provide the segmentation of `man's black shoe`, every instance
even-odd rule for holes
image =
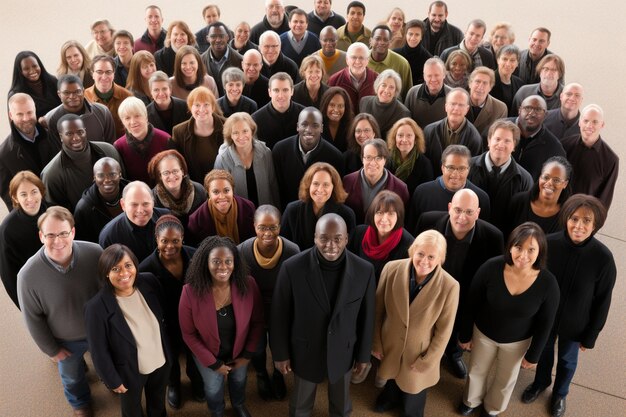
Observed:
[[[266,371],[265,373],[257,373],[257,388],[259,396],[265,401],[267,401],[274,398],[274,394],[272,388],[270,378]]]
[[[182,406],[181,405],[180,386],[168,386],[167,399],[168,404],[174,409],[178,409]]]
[[[521,398],[523,403],[528,404],[529,404],[535,401],[538,397],[545,389],[546,388],[540,388],[534,385],[534,383],[528,386],[524,391]]]
[[[391,410],[397,407],[398,404],[390,399],[386,394],[384,390],[378,397],[375,404],[374,411],[381,413]]]
[[[251,415],[250,413],[245,406],[246,405],[240,405],[242,406],[237,406],[233,407],[234,412],[236,417],[251,417]]]
[[[466,403],[461,402],[458,408],[458,413],[464,416],[468,416],[472,414],[476,411],[476,407],[470,407],[466,405],[464,404]]]
[[[554,397],[552,403],[551,412],[553,417],[560,417],[564,416],[566,409],[566,398],[564,397]]]
[[[274,395],[277,400],[282,400],[286,397],[287,391],[283,375],[279,371],[275,369],[272,378]]]
[[[458,358],[450,358],[450,363],[452,374],[456,377],[461,379],[465,379],[467,375],[467,368],[462,358],[460,357]]]

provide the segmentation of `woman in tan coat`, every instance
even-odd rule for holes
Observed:
[[[377,378],[387,380],[384,390],[376,400],[376,411],[382,412],[401,406],[405,417],[422,417],[424,412],[427,388],[435,385],[440,377],[439,364],[452,330],[459,299],[459,283],[442,269],[446,252],[446,240],[438,231],[428,230],[418,236],[409,249],[409,259],[388,262],[382,272],[376,294],[376,316],[372,355],[381,360]]]

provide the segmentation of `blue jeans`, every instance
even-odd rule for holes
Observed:
[[[552,381],[551,374],[554,363],[555,343],[558,343],[557,367],[553,390],[553,397],[566,397],[569,391],[569,388],[577,367],[579,347],[579,342],[560,338],[557,339],[556,334],[551,334],[541,355],[537,366],[535,379],[533,383],[538,388],[544,389],[550,386]]]
[[[219,373],[209,368],[202,365],[194,355],[194,360],[202,377],[204,385],[204,390],[209,410],[218,414],[223,413],[225,408],[224,397],[224,393],[225,377]],[[245,402],[245,389],[247,378],[247,366],[243,366],[229,372],[227,380],[231,403],[233,407],[243,406]]]
[[[71,352],[71,356],[57,363],[59,372],[64,389],[64,395],[74,410],[86,407],[91,401],[91,393],[85,373],[85,368],[84,355],[88,348],[87,340],[80,340],[76,341],[59,341],[60,346]]]

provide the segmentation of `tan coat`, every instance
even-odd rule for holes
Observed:
[[[413,268],[411,258],[389,262],[382,271],[376,294],[376,312],[373,345],[372,352],[381,352],[384,356],[377,375],[384,379],[394,379],[401,390],[406,393],[415,394],[436,384],[440,377],[440,361],[451,334],[458,305],[459,295],[459,283],[439,266],[436,269],[434,275],[409,306],[409,268]],[[416,370],[410,369],[413,364]]]

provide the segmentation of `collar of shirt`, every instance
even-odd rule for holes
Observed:
[[[76,247],[74,243],[72,243],[72,252],[71,259],[70,263],[68,267],[64,267],[60,265],[50,258],[45,249],[45,247],[43,252],[46,260],[50,263],[50,265],[54,268],[59,272],[65,274],[69,272],[69,271],[73,269],[75,262],[75,255],[74,257]]]
[[[300,44],[303,43],[307,40],[308,36],[308,30],[306,31],[305,32],[301,39],[302,40],[297,40],[293,34],[294,33],[290,30],[288,35],[290,40],[296,44]]]
[[[443,190],[450,191],[450,192],[452,191],[447,189],[443,180],[443,176],[439,176],[436,180],[437,182]],[[460,188],[465,188],[466,186],[467,180],[466,183]]]
[[[27,136],[22,132],[18,129],[16,129],[19,133],[22,138],[28,142],[32,143],[36,143],[35,142],[39,134],[39,132],[36,126],[35,127],[35,131],[34,136],[32,139]]]
[[[306,160],[312,152],[316,150],[319,146],[321,142],[323,140],[320,136],[320,139],[317,144],[314,148],[307,152],[304,151],[301,145],[300,139],[298,135],[298,148],[303,159],[306,163]]]
[[[455,130],[452,130],[449,125],[447,117],[446,119],[446,128],[448,132],[449,135],[455,134],[459,134],[461,131],[465,126],[467,122],[467,120],[465,117],[459,127]]]
[[[314,11],[313,10],[313,15],[317,17],[320,21],[325,22],[329,19],[335,15],[335,14],[332,10],[330,13],[327,19],[324,19],[320,16]]]
[[[228,59],[229,55],[229,49],[228,46],[225,50],[225,52],[221,59],[217,60],[213,55],[212,51],[209,47],[209,58],[210,60],[218,65],[222,65]]]
[[[485,159],[485,165],[486,167],[488,172],[492,172],[493,170],[493,166],[495,165],[492,161],[488,152],[487,153]],[[500,168],[500,173],[502,173],[511,165],[512,159],[513,158],[509,157],[508,161],[503,164]]]

